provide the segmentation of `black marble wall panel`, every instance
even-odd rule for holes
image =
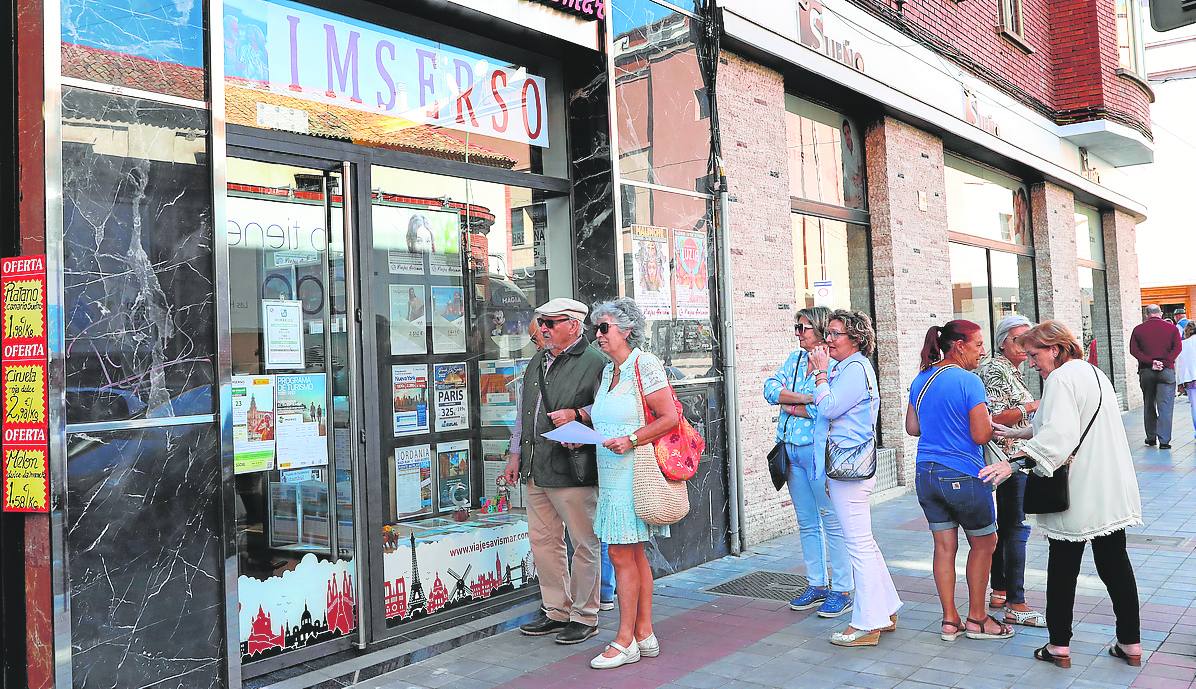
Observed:
[[[68,437],[67,546],[69,559],[73,678],[76,688],[153,687],[162,689],[224,687],[223,565],[220,532],[220,464],[218,431],[214,423],[72,435]]]
[[[63,96],[63,163],[67,419],[72,423],[212,413],[213,317],[211,192],[206,150],[207,114],[203,111],[67,87]]]

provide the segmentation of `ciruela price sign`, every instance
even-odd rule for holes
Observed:
[[[11,512],[46,512],[49,508],[46,278],[44,256],[24,256],[0,260],[0,348],[3,352],[0,367],[0,426],[3,439],[0,469],[2,476],[0,487],[0,509]]]

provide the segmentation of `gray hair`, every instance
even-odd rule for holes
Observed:
[[[1150,304],[1145,307],[1145,312],[1148,316],[1155,315],[1162,316],[1162,310],[1160,306],[1156,304]]]
[[[1000,352],[1011,331],[1019,327],[1034,327],[1030,320],[1021,314],[1014,314],[1003,319],[998,325],[995,332],[994,343],[994,350]]]
[[[646,318],[637,303],[631,298],[624,297],[608,301],[597,303],[591,309],[590,320],[595,326],[604,318],[609,318],[614,325],[624,332],[629,347],[633,348],[641,346],[645,342],[646,330]]]
[[[825,341],[825,334],[829,323],[831,312],[829,308],[822,306],[815,306],[801,309],[795,314],[795,321],[800,318],[805,317],[810,323],[819,341]]]

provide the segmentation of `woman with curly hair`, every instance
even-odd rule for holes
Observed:
[[[875,348],[875,336],[869,316],[856,311],[836,310],[830,316],[825,334],[826,345],[815,347],[810,354],[810,364],[816,383],[813,402],[816,409],[815,446],[823,454],[829,441],[842,451],[875,442],[875,426],[878,410],[876,374],[869,358]],[[869,500],[876,483],[875,476],[862,480],[841,480],[827,476],[827,491],[842,528],[853,571],[855,594],[851,623],[843,632],[835,632],[830,639],[832,644],[849,647],[878,645],[882,632],[896,630],[896,613],[902,604],[872,532]],[[816,462],[817,470],[824,470],[824,462]]]

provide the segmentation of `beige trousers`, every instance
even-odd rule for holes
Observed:
[[[593,530],[598,487],[539,488],[529,478],[527,511],[530,542],[544,607],[548,618],[559,621],[574,621],[590,626],[596,626],[599,602],[600,543]],[[566,528],[574,549],[571,568],[568,560],[565,536]]]

